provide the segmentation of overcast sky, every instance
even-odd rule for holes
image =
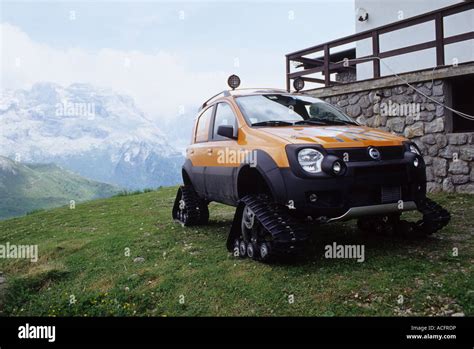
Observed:
[[[77,82],[84,82],[129,94],[152,119],[167,118],[177,115],[180,106],[192,109],[214,94],[226,88],[226,77],[234,72],[242,78],[242,87],[273,87],[284,88],[285,54],[300,49],[354,33],[354,1],[310,1],[297,3],[288,1],[262,1],[257,3],[246,1],[224,3],[196,1],[190,2],[137,1],[108,2],[91,1],[78,3],[68,1],[40,2],[3,0],[1,4],[0,79],[1,89],[27,88],[37,81],[51,81],[65,86]]]

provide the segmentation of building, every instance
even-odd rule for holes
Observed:
[[[402,135],[414,141],[421,148],[427,164],[427,187],[429,192],[443,191],[465,193],[474,193],[474,103],[472,91],[474,84],[474,1],[431,1],[355,0],[356,34],[287,54],[287,89],[290,90],[292,80],[299,79],[305,81],[307,88],[305,92],[334,104],[362,124]]]

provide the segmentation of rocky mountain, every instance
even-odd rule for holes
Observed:
[[[180,114],[175,118],[164,121],[162,126],[160,126],[166,134],[169,139],[173,140],[172,143],[175,149],[179,151],[184,154],[187,147],[191,142],[192,134],[196,118],[199,112],[199,107],[198,107],[185,113]],[[176,120],[179,120],[179,125],[180,126],[176,125]]]
[[[28,90],[3,91],[0,97],[0,154],[20,162],[35,163],[54,163],[90,179],[113,184],[129,189],[140,189],[177,184],[180,180],[180,169],[183,162],[183,156],[170,145],[165,135],[136,105],[131,97],[119,94],[107,89],[100,89],[87,84],[73,84],[65,88],[52,83],[36,83]]]
[[[19,163],[7,158],[0,156],[0,219],[22,215],[34,210],[55,207],[65,205],[69,205],[72,199],[76,203],[89,200],[108,197],[116,194],[120,192],[119,188],[114,186],[89,180],[79,176],[69,171],[65,170],[54,164],[41,164],[27,165]]]

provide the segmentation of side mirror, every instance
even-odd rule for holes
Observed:
[[[221,125],[218,127],[217,134],[220,135],[220,136],[232,139],[237,139],[236,135],[235,137],[234,134],[234,127],[231,125]]]

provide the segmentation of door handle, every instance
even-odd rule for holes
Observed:
[[[207,149],[207,151],[208,155],[212,155],[213,151],[213,149]]]

